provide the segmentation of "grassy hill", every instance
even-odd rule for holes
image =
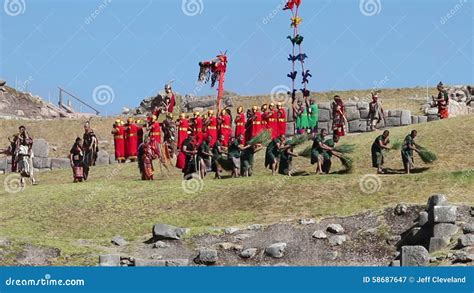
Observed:
[[[39,173],[39,186],[27,186],[23,192],[11,194],[0,188],[0,235],[13,241],[15,245],[30,244],[61,249],[61,256],[54,264],[96,265],[95,253],[109,249],[111,237],[119,234],[130,240],[143,239],[144,235],[149,235],[152,225],[160,222],[191,228],[191,236],[206,231],[211,227],[239,226],[251,223],[272,223],[291,218],[341,216],[356,214],[368,210],[377,210],[402,202],[414,204],[424,204],[428,196],[435,193],[445,193],[452,203],[474,205],[474,158],[470,152],[474,148],[473,115],[419,125],[415,127],[419,133],[418,142],[438,153],[439,159],[434,165],[425,165],[417,158],[418,173],[409,175],[398,174],[378,176],[373,179],[376,185],[373,193],[364,192],[360,185],[363,175],[374,174],[370,161],[370,145],[379,133],[369,133],[344,137],[342,142],[354,143],[358,146],[354,155],[355,169],[352,174],[313,175],[314,169],[305,158],[296,158],[293,165],[299,169],[309,171],[312,175],[291,177],[273,176],[263,168],[263,151],[256,158],[256,176],[249,178],[214,180],[212,173],[203,181],[194,181],[184,189],[180,173],[173,168],[168,172],[158,173],[154,182],[141,182],[136,164],[114,165],[92,169],[89,183],[72,184],[71,170],[64,170]],[[388,152],[386,166],[395,169],[402,169],[399,151]],[[41,129],[42,133],[64,138],[67,133],[60,121],[50,121],[62,130]],[[392,139],[404,137],[414,126],[391,129]],[[335,161],[333,171],[341,170],[340,163]],[[1,182],[12,177],[0,175]],[[110,121],[104,120],[104,132]],[[197,191],[193,193],[186,193],[183,189]],[[80,122],[74,128],[80,129]]]

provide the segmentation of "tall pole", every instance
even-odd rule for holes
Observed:
[[[217,113],[220,113],[221,109],[221,102],[223,97],[224,91],[224,85],[225,71],[223,71],[221,70],[219,74],[218,94],[217,97]]]

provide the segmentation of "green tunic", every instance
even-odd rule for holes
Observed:
[[[280,149],[279,151],[278,145],[281,142],[279,138],[276,138],[269,143],[266,149],[265,158],[265,167],[271,167],[271,165],[275,163],[278,159],[280,154]]]
[[[306,107],[305,107],[302,114],[301,115],[301,125],[300,129],[307,129],[309,126],[309,120],[308,113]]]
[[[332,163],[331,160],[333,155],[331,151],[326,150],[322,150],[323,162],[322,167],[322,171],[327,174],[330,172],[331,167]],[[335,141],[334,143],[333,139],[329,139],[325,141],[324,144],[330,147],[334,147],[335,145]]]
[[[287,149],[281,152],[280,156],[280,160],[279,164],[278,173],[284,175],[288,175],[291,169],[292,155],[289,153],[293,150],[291,148],[289,149]]]
[[[313,142],[312,148],[311,151],[311,164],[314,164],[318,162],[319,160],[319,156],[323,153],[323,149],[321,148],[319,144],[324,142],[324,137],[320,134],[318,135],[317,135]]]
[[[247,171],[249,171],[252,169],[254,160],[254,150],[253,146],[242,151],[241,160],[241,162],[242,174]]]
[[[372,145],[371,149],[372,163],[373,167],[377,168],[382,165],[383,165],[384,161],[383,150],[381,146],[381,144],[385,144],[383,135],[379,135],[375,140]]]
[[[412,164],[413,162],[413,150],[410,148],[414,146],[414,141],[411,135],[407,135],[404,140],[401,152],[402,158],[402,160],[405,164],[408,163]]]
[[[239,148],[239,141],[236,139],[234,139],[229,145],[228,149],[228,153],[230,157],[236,158],[240,158],[241,156],[241,152]]]
[[[317,104],[315,102],[314,104],[310,105],[310,112],[308,115],[308,125],[310,129],[313,129],[317,128],[318,124],[319,116],[319,109]]]

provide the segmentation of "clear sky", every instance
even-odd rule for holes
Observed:
[[[206,85],[202,89],[196,86],[198,62],[212,58],[221,51],[227,50],[229,59],[226,89],[241,94],[254,94],[269,93],[277,86],[291,84],[286,75],[290,70],[290,63],[287,59],[292,44],[285,38],[291,33],[289,11],[280,11],[282,0],[170,0],[166,1],[138,0],[2,0],[0,39],[0,78],[6,79],[10,84],[57,103],[57,87],[61,86],[94,104],[93,91],[113,89],[113,96],[103,96],[95,106],[104,114],[118,113],[123,106],[137,106],[142,99],[158,92],[168,80],[175,79],[174,89],[181,94],[196,92],[200,95],[214,94],[215,90]],[[300,13],[303,19],[300,29],[304,38],[303,47],[308,57],[306,64],[313,74],[308,88],[313,91],[367,89],[379,86],[392,88],[434,85],[441,80],[448,84],[462,84],[473,83],[473,0],[303,0]]]

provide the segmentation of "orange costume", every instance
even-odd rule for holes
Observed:
[[[236,139],[239,135],[242,135],[242,140],[239,142],[243,145],[245,145],[246,140],[245,138],[246,130],[245,131],[246,118],[245,113],[243,113],[243,109],[242,107],[238,107],[237,111],[237,115],[235,119],[235,126],[236,124],[235,131],[235,135]]]
[[[227,113],[225,109],[223,111],[222,109],[220,120],[221,120],[220,129],[220,134],[224,137],[223,142],[224,147],[229,145],[230,138],[232,134],[231,121],[231,116]]]
[[[262,125],[262,114],[259,110],[258,112],[258,107],[254,106],[253,109],[253,114],[254,116],[252,120],[251,133],[251,138],[253,138],[257,136],[263,130]]]
[[[155,154],[159,155],[160,154],[161,134],[161,127],[160,123],[156,120],[157,118],[154,114],[149,121],[150,125],[149,126],[149,134],[150,144],[155,153]]]
[[[269,127],[271,130],[272,139],[274,139],[278,137],[279,136],[278,117],[278,111],[275,109],[273,104],[271,104],[270,107],[270,115],[271,115],[269,119]]]
[[[286,135],[287,122],[286,115],[286,110],[282,107],[280,103],[279,102],[277,106],[277,110],[278,124],[277,122],[278,128],[278,136],[285,135]]]
[[[118,120],[116,120],[114,126],[111,133],[114,135],[115,156],[115,159],[120,162],[126,161],[125,160],[125,128],[121,125],[122,121]]]
[[[209,136],[212,138],[210,142],[210,147],[213,148],[217,140],[217,133],[218,121],[216,117],[214,116],[214,112],[211,110],[209,110],[208,113],[209,118],[208,119],[207,130],[206,137]]]
[[[204,138],[203,131],[203,121],[201,117],[198,115],[200,115],[199,112],[195,112],[194,115],[194,131],[196,134],[196,143],[198,146],[201,145],[202,142]]]
[[[186,119],[184,114],[181,114],[178,123],[178,144],[177,146],[180,150],[184,140],[188,137],[188,133],[187,133],[189,126],[189,121],[190,120]]]
[[[137,126],[130,117],[127,121],[128,123],[126,130],[126,157],[132,160],[136,160],[137,158],[138,144],[138,132],[139,130]]]

